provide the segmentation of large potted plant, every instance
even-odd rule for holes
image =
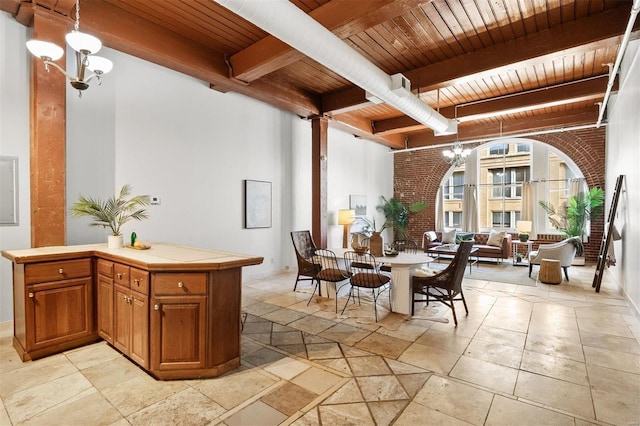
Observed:
[[[426,202],[415,202],[407,206],[397,199],[393,198],[387,199],[382,195],[380,198],[380,204],[376,208],[377,211],[382,212],[385,217],[385,222],[382,227],[381,231],[387,228],[392,227],[396,232],[397,239],[402,240],[406,238],[409,225],[409,221],[411,213],[416,213],[425,209],[426,207]]]
[[[70,210],[73,217],[89,217],[93,219],[90,226],[99,226],[110,229],[112,234],[108,238],[108,248],[117,248],[122,247],[123,243],[121,228],[124,224],[132,220],[142,220],[148,218],[148,212],[144,207],[150,205],[150,197],[147,195],[131,196],[131,185],[124,185],[121,189],[118,197],[111,197],[104,201],[90,197],[79,196],[78,201],[72,205]]]
[[[586,225],[589,220],[596,219],[602,215],[604,203],[604,193],[602,189],[598,187],[594,187],[587,192],[581,192],[576,195],[569,198],[567,202],[556,208],[550,203],[543,201],[539,202],[540,206],[548,213],[549,220],[554,228],[563,232],[567,238],[574,237],[579,237],[574,240],[578,242],[576,255],[580,257],[583,256],[584,250],[583,243],[586,231]]]

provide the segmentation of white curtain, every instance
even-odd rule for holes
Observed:
[[[537,239],[537,234],[536,225],[537,221],[536,212],[539,209],[536,209],[537,202],[535,194],[537,193],[536,188],[538,182],[527,182],[523,184],[521,203],[522,201],[521,212],[521,220],[532,221],[532,229],[530,233],[530,239]]]
[[[472,185],[466,184],[464,187],[463,203],[462,205],[463,219],[462,223],[464,232],[479,232],[479,224],[477,196],[477,189],[476,185]]]
[[[445,227],[444,214],[444,201],[443,186],[438,189],[436,204],[436,210],[435,225],[436,231],[443,231]]]
[[[584,191],[585,185],[586,183],[584,178],[574,178],[576,179],[571,179],[569,182],[569,196],[575,196],[579,193]]]

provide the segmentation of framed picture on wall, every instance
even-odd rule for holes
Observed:
[[[366,196],[360,195],[350,195],[350,204],[349,208],[355,211],[355,216],[362,216],[366,215],[367,207],[367,201]]]
[[[258,228],[270,228],[272,225],[272,201],[271,182],[251,180],[244,180],[245,204],[245,228],[249,229]]]

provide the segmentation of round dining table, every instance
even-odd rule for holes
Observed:
[[[391,289],[392,311],[397,313],[410,314],[412,301],[411,280],[415,269],[423,265],[434,261],[433,258],[424,253],[409,254],[411,253],[400,252],[395,256],[375,256],[376,262],[391,266]],[[339,260],[344,258],[344,253],[353,249],[345,248],[334,248],[329,250],[334,252]]]

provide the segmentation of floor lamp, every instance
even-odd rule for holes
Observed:
[[[338,224],[344,226],[343,241],[343,248],[348,248],[348,240],[349,228],[351,224],[355,218],[355,210],[347,209],[342,209],[344,210],[339,210],[338,215]]]

